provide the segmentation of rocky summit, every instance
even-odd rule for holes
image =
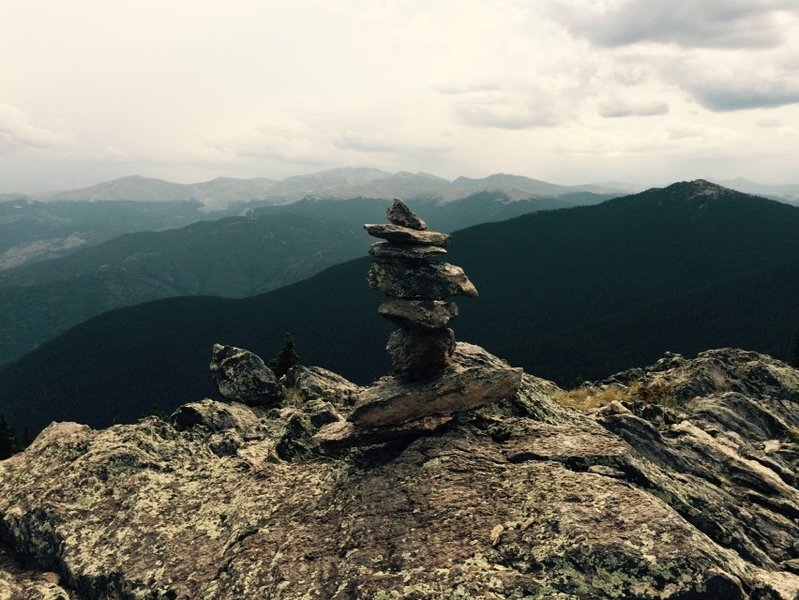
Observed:
[[[153,417],[99,431],[73,423],[53,423],[25,450],[0,464],[0,598],[127,599],[486,599],[796,599],[799,595],[799,371],[764,355],[724,348],[690,359],[670,354],[651,367],[627,372],[577,390],[589,399],[613,398],[607,405],[585,411],[563,406],[567,394],[548,382],[520,372],[518,390],[512,395],[472,409],[362,430],[359,445],[320,439],[321,430],[354,428],[363,389],[324,369],[297,366],[279,382],[288,388],[276,406],[205,400],[182,407],[168,421]],[[452,360],[462,374],[476,368],[508,368],[502,361],[476,346],[458,344]],[[391,412],[391,386],[383,397]]]

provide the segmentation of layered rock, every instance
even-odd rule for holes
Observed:
[[[371,236],[382,238],[394,243],[444,247],[449,244],[450,238],[448,234],[437,232],[417,230],[409,227],[393,224],[367,224],[363,226]],[[402,201],[395,199],[395,204]]]
[[[703,352],[694,360],[670,353],[650,367],[623,372],[597,386],[629,389],[631,400],[620,408],[598,411],[597,421],[631,446],[659,469],[641,468],[644,483],[698,529],[762,568],[799,572],[799,412],[799,370],[759,353],[727,348]],[[663,471],[677,474],[664,477]]]
[[[423,261],[406,261],[401,260],[389,262],[373,262],[368,273],[369,286],[380,290],[389,296],[398,299],[440,300],[450,296],[459,295],[474,297],[478,295],[477,290],[460,267],[447,263],[435,263]]]
[[[378,313],[401,327],[390,335],[386,348],[391,358],[394,376],[385,377],[362,392],[346,423],[334,423],[324,428],[315,438],[324,445],[341,446],[373,443],[377,440],[397,439],[432,431],[448,423],[458,414],[514,395],[519,387],[522,375],[521,369],[512,369],[506,364],[466,364],[453,358],[457,348],[462,346],[461,359],[468,354],[467,345],[457,345],[453,331],[446,326],[458,313],[458,305],[445,299],[458,295],[474,297],[478,295],[476,288],[460,267],[432,259],[445,252],[450,236],[426,230],[427,224],[396,198],[386,214],[390,224],[364,226],[371,235],[389,240],[372,245],[369,252],[374,258],[367,277],[369,285],[384,292],[385,297],[378,309]]]
[[[445,328],[450,319],[458,315],[458,308],[455,303],[436,300],[412,300],[392,298],[386,298],[381,304],[378,309],[379,314],[392,321],[408,328],[415,326],[425,329],[435,330]]]
[[[738,351],[714,351],[696,359],[670,358],[627,381],[602,384],[634,392],[657,381],[649,396],[589,415],[559,405],[555,385],[523,373],[517,393],[471,410],[362,430],[350,419],[326,426],[344,432],[358,430],[364,443],[330,454],[310,436],[312,403],[324,397],[345,417],[353,411],[349,389],[359,396],[367,392],[338,378],[314,377],[312,368],[297,375],[309,393],[292,392],[274,408],[206,400],[192,405],[194,423],[179,426],[153,417],[99,431],[69,423],[48,426],[26,451],[0,463],[0,598],[153,599],[329,598],[333,600],[364,598],[466,599],[794,600],[799,592],[797,495],[799,444],[791,432],[799,421],[799,372],[767,357]],[[462,368],[504,369],[507,365],[478,347],[458,343],[452,362]],[[672,389],[681,398],[660,405],[651,399]]]
[[[370,235],[388,240],[370,247],[370,253],[375,259],[370,268],[367,278],[369,285],[384,292],[386,297],[379,310],[380,314],[400,325],[401,329],[391,335],[387,348],[392,360],[393,371],[399,376],[410,381],[432,377],[446,368],[455,349],[454,333],[445,327],[449,320],[457,315],[457,305],[443,301],[448,297],[458,295],[474,297],[478,295],[478,291],[459,266],[432,261],[433,256],[445,253],[451,236],[427,230],[427,224],[410,210],[401,200],[396,199],[387,211],[388,224],[368,224],[364,226]]]
[[[361,403],[355,407],[347,420],[362,428],[392,426],[415,421],[433,415],[446,416],[476,408],[509,397],[508,390],[517,390],[521,382],[522,370],[510,368],[487,369],[478,367],[467,367],[453,366],[448,373],[424,385],[409,385],[390,377],[378,381],[361,395]]]

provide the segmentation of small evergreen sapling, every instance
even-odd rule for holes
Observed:
[[[289,371],[294,366],[298,364],[299,356],[296,352],[295,343],[291,334],[287,332],[285,335],[284,345],[275,357],[270,361],[268,366],[274,373],[276,378],[279,379]]]

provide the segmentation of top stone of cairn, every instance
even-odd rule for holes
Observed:
[[[427,226],[426,222],[417,216],[403,201],[398,198],[394,198],[392,205],[387,209],[387,219],[393,224],[421,231],[426,230]]]

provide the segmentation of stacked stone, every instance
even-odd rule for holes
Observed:
[[[433,376],[446,368],[455,349],[454,331],[446,327],[450,319],[458,314],[457,305],[445,299],[454,295],[477,296],[477,290],[460,267],[433,259],[445,253],[451,237],[441,232],[427,231],[427,225],[398,198],[387,211],[388,224],[364,224],[368,234],[386,241],[373,244],[368,252],[375,258],[368,274],[369,285],[384,292],[386,296],[379,308],[380,314],[401,327],[390,336],[387,346],[394,372],[405,379],[418,380]]]

